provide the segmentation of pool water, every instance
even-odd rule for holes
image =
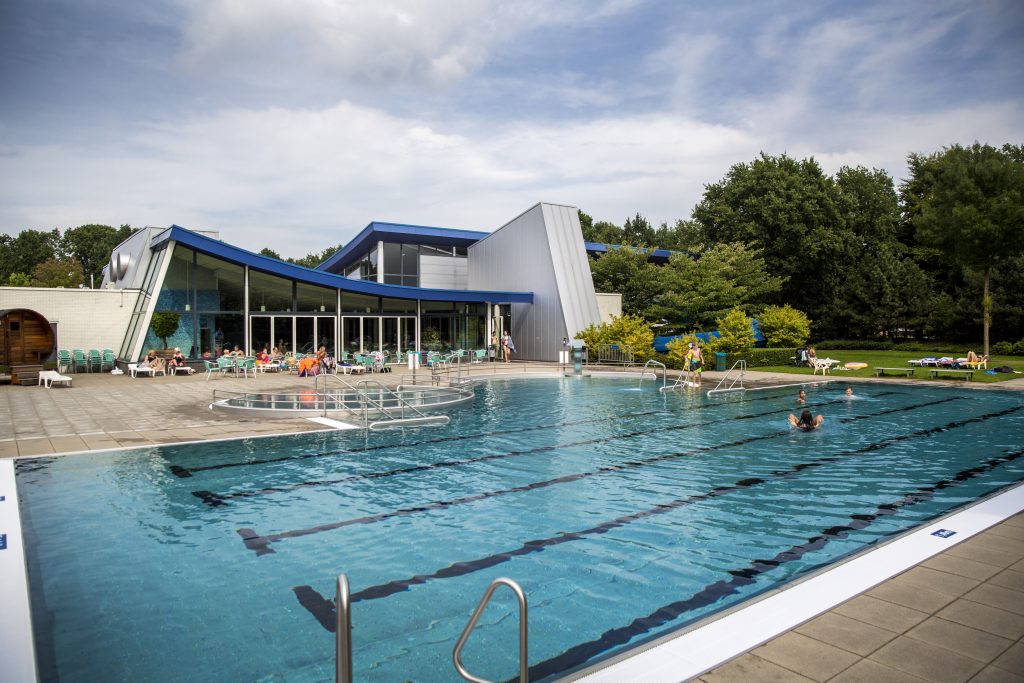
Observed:
[[[43,681],[326,681],[334,679],[333,599],[336,575],[345,571],[351,584],[355,679],[361,681],[454,681],[450,651],[491,579],[505,575],[521,583],[529,601],[531,680],[553,679],[756,595],[1024,478],[1024,403],[1017,393],[885,385],[862,387],[849,399],[841,382],[810,389],[807,407],[826,416],[825,426],[809,434],[790,429],[785,416],[798,410],[794,390],[753,392],[744,398],[709,399],[695,392],[663,395],[648,381],[588,378],[493,381],[478,387],[474,406],[454,412],[448,428],[380,432],[344,431],[18,460],[17,477],[28,560],[38,661]],[[509,591],[498,591],[463,653],[469,671],[492,680],[510,680],[517,672],[517,608]]]

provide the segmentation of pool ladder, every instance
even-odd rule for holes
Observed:
[[[662,386],[659,390],[664,392],[667,382],[667,369],[664,363],[656,360],[648,360],[644,365],[641,371],[639,387],[641,386],[646,375],[647,368],[652,365],[661,367],[662,371]],[[654,375],[654,381],[657,382],[657,374],[655,370]]]
[[[518,600],[520,617],[519,634],[519,683],[529,683],[528,674],[528,609],[526,595],[516,581],[500,576],[492,581],[476,608],[454,647],[453,654],[453,662],[457,672],[462,678],[471,683],[491,683],[485,679],[475,676],[467,671],[461,661],[462,650],[483,612],[497,588],[503,585],[512,590]],[[336,683],[353,683],[350,599],[348,580],[346,574],[339,574],[337,578],[336,595]]]
[[[328,398],[335,398],[335,409],[355,414],[361,413],[364,427],[371,430],[397,426],[433,426],[449,424],[450,418],[446,415],[428,415],[414,406],[398,393],[386,387],[378,380],[368,379],[360,380],[355,386],[335,375],[323,374],[315,377],[314,390],[318,397],[324,397],[324,417],[328,412]],[[328,387],[328,381],[333,381],[353,393],[358,402],[358,407],[348,406],[343,394],[331,393]],[[377,415],[386,418],[370,421],[370,410],[375,411]],[[369,389],[373,385],[379,398],[374,399]],[[391,405],[386,405],[386,401],[390,401]],[[407,416],[406,410],[412,415]],[[397,408],[398,414],[393,413]]]

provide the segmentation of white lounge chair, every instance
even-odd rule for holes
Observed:
[[[44,386],[48,389],[51,388],[54,383],[62,383],[70,387],[72,382],[73,378],[68,376],[62,375],[56,371],[41,371],[38,376],[40,386]]]

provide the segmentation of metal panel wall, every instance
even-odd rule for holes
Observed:
[[[470,289],[482,286],[511,287],[534,292],[534,304],[512,304],[513,336],[519,358],[535,360],[557,360],[563,337],[571,337],[581,329],[600,320],[576,208],[547,204],[537,204],[490,235],[469,248],[469,285]]]
[[[421,254],[419,258],[419,286],[425,288],[448,289],[468,289],[468,273],[467,258],[450,256],[450,257]]]

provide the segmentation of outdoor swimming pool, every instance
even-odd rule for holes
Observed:
[[[322,433],[20,460],[16,469],[26,542],[39,666],[44,681],[322,681],[334,679],[333,593],[337,573],[346,572],[351,583],[355,678],[360,681],[456,681],[451,649],[488,583],[498,575],[517,579],[529,597],[531,681],[555,677],[706,616],[1024,478],[1024,401],[1015,393],[886,385],[858,386],[853,399],[842,396],[842,382],[809,390],[808,406],[829,418],[820,432],[791,431],[785,417],[797,408],[793,391],[752,393],[744,400],[660,394],[652,384],[604,378],[495,381],[478,387],[474,408],[453,412],[451,426],[442,430]],[[508,592],[497,593],[462,656],[470,672],[496,680],[508,680],[517,672],[515,605]]]

